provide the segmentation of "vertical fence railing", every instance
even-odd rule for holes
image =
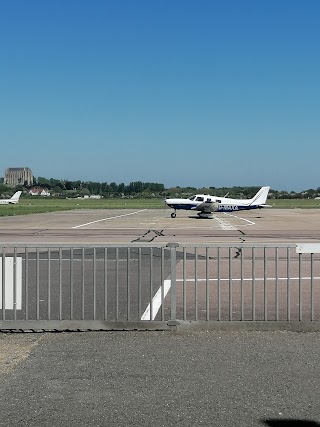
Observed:
[[[230,244],[210,245],[182,245],[176,249],[180,254],[178,263],[176,283],[179,290],[181,282],[181,308],[177,315],[178,319],[189,321],[207,321],[293,322],[320,321],[320,277],[315,274],[315,265],[320,266],[320,248],[315,247],[316,253],[298,253],[296,244],[278,244],[259,244],[253,245],[245,244],[234,246]],[[179,269],[179,262],[183,264]]]
[[[13,311],[14,319],[16,322],[17,318],[17,248],[14,248],[13,259]]]
[[[138,254],[138,318],[140,319],[142,315],[142,290],[141,292],[142,284],[141,270],[142,268],[142,252],[141,247],[139,247]]]
[[[6,251],[4,247],[2,249],[2,320],[5,321],[6,319],[6,288],[5,284],[6,280],[5,281],[6,273],[6,267],[5,263],[6,257]]]
[[[217,297],[218,311],[218,315],[217,320],[220,321],[221,319],[221,285],[220,266],[220,247],[218,247],[217,252]]]
[[[319,275],[320,253],[298,251],[295,244],[242,244],[180,245],[174,242],[164,246],[93,246],[87,245],[77,246],[59,245],[48,247],[44,245],[4,245],[0,247],[1,293],[2,303],[0,317],[1,323],[66,321],[82,323],[89,322],[122,323],[154,321],[162,324],[167,323],[174,327],[181,322],[285,322],[320,322],[320,279]]]
[[[29,320],[29,252],[28,248],[25,248],[25,276],[24,285],[25,305],[24,304],[25,311],[25,320]],[[50,289],[50,259],[48,256],[48,289]],[[50,300],[50,293],[48,293],[48,319],[50,319],[50,313],[51,315],[50,308],[51,307]],[[4,283],[6,282],[2,281],[3,287],[4,288],[5,288]]]
[[[149,291],[150,301],[150,320],[153,319],[153,281],[153,250],[151,247],[150,252],[150,287]]]
[[[229,286],[228,292],[229,300],[229,315],[228,320],[232,321],[233,315],[232,310],[233,298],[232,284],[233,286],[232,275],[232,256],[231,247],[229,247],[228,250],[229,268],[229,272],[228,276],[229,276],[228,280]]]
[[[314,321],[314,278],[313,280],[314,274],[314,268],[313,270],[314,262],[314,255],[315,254],[311,253],[310,264],[310,273],[311,281],[310,285],[311,289],[310,296],[311,314],[311,321]]]
[[[162,286],[161,287],[161,321],[164,321],[165,317],[164,311],[165,291],[164,286],[165,274],[164,255],[164,248],[161,248],[161,262],[160,266],[161,270],[160,282]]]
[[[205,279],[205,286],[206,306],[205,310],[206,316],[206,321],[209,321],[210,319],[210,293],[209,274],[209,248],[206,248],[205,254],[206,256],[206,260]]]
[[[278,271],[279,249],[277,246],[275,249],[275,316],[276,316],[275,320],[278,321],[279,319],[279,290]]]
[[[104,254],[103,263],[104,272],[103,289],[104,309],[104,315],[103,319],[106,321],[108,317],[108,290],[108,266],[107,268],[108,262],[108,252],[107,248],[104,248]]]
[[[252,251],[252,320],[255,321],[256,319],[256,290],[255,271],[255,249],[253,246]]]
[[[287,321],[290,321],[290,311],[291,313],[290,298],[290,248],[287,248]]]
[[[183,292],[182,290],[183,296],[183,312],[182,319],[185,321],[187,317],[187,313],[186,315],[187,309],[187,303],[186,294],[187,284],[186,279],[187,281],[186,262],[186,248],[183,248]]]

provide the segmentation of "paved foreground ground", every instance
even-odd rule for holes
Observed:
[[[0,334],[0,426],[247,426],[320,426],[320,337],[319,333],[259,332],[207,332],[183,334],[175,334],[159,332],[81,332],[65,333]]]
[[[320,426],[320,333],[260,332],[211,332],[176,334],[157,332],[117,332],[0,334],[0,426],[102,426],[153,426],[237,426],[241,427],[260,426]],[[218,215],[213,221],[190,218],[186,212],[173,221],[165,210],[133,212],[85,211],[33,215],[0,219],[0,242],[65,243],[158,243],[177,242],[181,243],[258,242],[320,242],[320,210],[266,210],[239,216],[231,215]]]
[[[62,243],[83,244],[81,243],[98,244],[142,244],[146,243],[165,244],[176,241],[180,244],[217,243],[259,243],[288,242],[292,243],[303,242],[320,242],[320,209],[266,209],[247,211],[236,214],[223,213],[215,214],[213,219],[199,219],[196,214],[185,211],[180,211],[175,219],[170,218],[170,209],[156,209],[132,210],[123,209],[115,210],[106,209],[92,210],[87,209],[20,216],[0,217],[0,243],[23,243],[27,242],[39,244]]]

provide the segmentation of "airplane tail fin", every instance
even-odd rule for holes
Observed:
[[[250,201],[250,205],[264,205],[266,202],[269,190],[270,190],[270,186],[264,186],[266,187],[262,187],[257,193]]]
[[[10,201],[15,202],[15,203],[18,202],[19,199],[22,192],[21,191],[18,191],[11,197]]]

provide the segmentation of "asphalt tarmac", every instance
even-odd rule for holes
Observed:
[[[318,362],[320,350],[320,333],[266,332],[193,332],[185,333],[137,332],[93,332],[0,334],[0,426],[252,426],[320,426],[320,366]],[[169,210],[127,211],[75,211],[16,217],[0,218],[0,241],[3,246],[6,242],[35,243],[74,243],[131,244],[177,242],[181,244],[209,243],[268,242],[320,242],[320,210],[285,210],[265,209],[243,213],[239,216],[220,214],[211,220],[200,220],[185,212],[178,213],[177,219],[171,219]]]
[[[269,332],[204,332],[181,334],[165,332],[91,332],[87,333],[60,333],[0,335],[1,354],[0,395],[0,426],[8,427],[25,426],[84,426],[155,426],[224,426],[248,427],[253,426],[320,426],[320,369],[319,360],[320,344],[319,335],[315,333]]]
[[[170,214],[171,210],[167,208],[158,210],[79,210],[11,217],[0,217],[0,243],[11,242],[48,243],[79,243],[102,244],[156,243],[163,244],[174,242],[181,244],[206,243],[216,243],[299,242],[320,242],[320,209],[276,209],[268,208],[250,211],[245,211],[238,214],[220,213],[215,214],[213,219],[200,219],[193,213],[186,211],[178,211],[176,219],[171,219]]]

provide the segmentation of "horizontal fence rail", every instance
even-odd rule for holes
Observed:
[[[171,330],[195,328],[264,329],[283,328],[301,330],[320,330],[320,256],[317,245],[273,244],[241,244],[182,245],[171,243],[165,246],[85,245],[76,246],[62,245],[17,245],[3,244],[0,248],[0,330],[78,330],[142,329]]]

